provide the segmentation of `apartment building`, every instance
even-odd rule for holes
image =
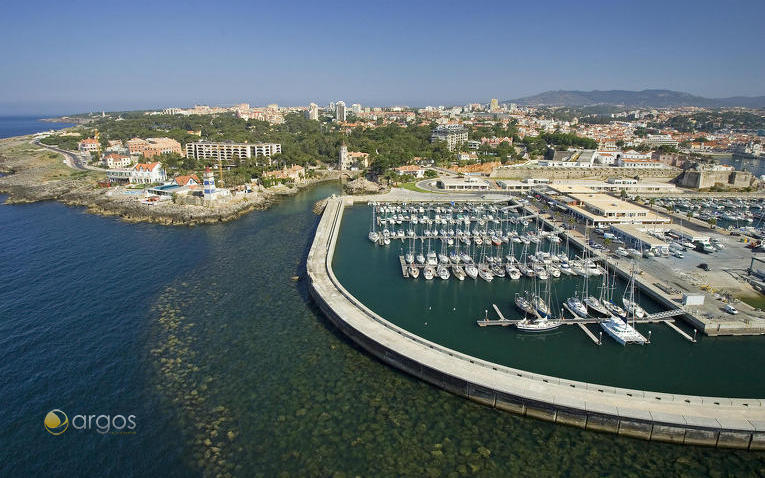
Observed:
[[[448,148],[451,152],[458,145],[468,141],[468,132],[466,128],[459,124],[438,125],[432,132],[431,138],[431,142],[440,141],[446,142]]]
[[[235,157],[241,159],[250,158],[265,157],[269,158],[274,155],[281,153],[281,144],[273,143],[245,143],[223,142],[213,142],[201,141],[186,144],[186,156],[194,159],[217,160],[232,162]]]

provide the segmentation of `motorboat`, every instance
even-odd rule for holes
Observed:
[[[420,271],[418,267],[414,265],[410,265],[408,269],[408,273],[411,278],[415,279],[419,277],[420,273]]]
[[[475,279],[477,278],[479,273],[478,269],[474,264],[470,263],[467,263],[465,267],[465,272],[470,279]]]
[[[374,243],[376,243],[379,239],[379,234],[375,231],[370,231],[368,235],[369,240]]]
[[[439,265],[437,269],[437,275],[443,280],[447,280],[449,279],[451,274],[450,273],[448,268],[447,267],[443,265]]]
[[[623,320],[615,316],[611,316],[606,320],[600,322],[601,327],[605,330],[608,335],[612,337],[615,341],[621,345],[625,345],[628,343],[636,343],[642,345],[646,344],[649,341],[633,327],[628,324]]]
[[[456,265],[452,267],[452,272],[455,278],[461,281],[465,279],[466,275],[464,270],[463,270],[462,266]]]
[[[428,280],[432,280],[434,278],[435,272],[433,268],[433,267],[428,265],[424,268],[423,275],[424,273],[424,278]]]
[[[421,264],[425,264],[425,256],[422,254],[420,253],[416,255],[416,259],[417,263]]]

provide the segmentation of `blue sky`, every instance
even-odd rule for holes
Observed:
[[[4,61],[0,77],[0,113],[52,113],[244,102],[289,104],[324,103],[337,99],[365,104],[448,104],[516,98],[552,89],[626,89],[667,88],[712,97],[765,94],[765,1],[569,1],[523,2],[461,1],[241,2],[87,1],[47,2],[4,0],[0,20],[0,52]]]

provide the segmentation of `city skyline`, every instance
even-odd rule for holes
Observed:
[[[765,11],[761,3],[739,2],[734,5],[700,2],[620,4],[597,2],[574,6],[563,3],[511,6],[491,1],[470,6],[439,2],[439,9],[427,4],[408,5],[403,3],[364,5],[337,3],[330,7],[301,3],[289,7],[232,2],[211,11],[202,2],[188,6],[140,3],[120,6],[82,2],[71,7],[49,2],[44,16],[38,15],[38,7],[11,1],[1,24],[9,50],[5,54],[6,72],[0,80],[0,113],[57,113],[154,108],[191,104],[276,103],[289,105],[336,102],[383,105],[463,104],[497,97],[500,101],[536,94],[547,90],[670,89],[707,97],[754,96],[765,95],[760,83],[751,80],[765,75],[765,63],[759,50],[765,42],[765,34],[756,23]],[[87,25],[81,25],[83,11],[96,12]],[[339,35],[332,34],[334,24],[340,26]]]

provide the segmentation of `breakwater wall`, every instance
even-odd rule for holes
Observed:
[[[328,201],[306,262],[312,297],[329,320],[360,347],[390,365],[443,389],[485,405],[518,414],[594,431],[609,432],[629,437],[682,444],[760,450],[765,450],[765,400],[692,396],[618,388],[552,377],[503,366],[461,353],[429,341],[395,325],[376,314],[353,296],[339,283],[332,269],[332,259],[347,199],[334,197]]]

